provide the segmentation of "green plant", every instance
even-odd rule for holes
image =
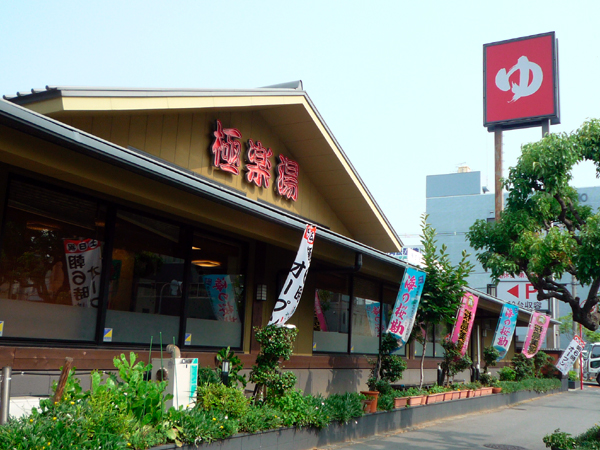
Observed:
[[[553,358],[549,355],[542,351],[538,351],[534,357],[533,356],[534,375],[539,378],[544,376],[549,377],[553,376],[553,372],[556,370],[553,364]]]
[[[291,372],[282,372],[280,365],[280,360],[288,360],[291,356],[294,342],[298,332],[296,328],[280,327],[273,325],[269,325],[261,329],[257,327],[254,328],[255,334],[255,338],[261,346],[261,350],[257,357],[256,362],[250,374],[250,381],[256,383],[254,396],[255,400],[261,401],[268,397],[275,397],[282,396],[287,392],[292,389],[296,382],[296,376]]]
[[[216,371],[218,376],[221,377],[222,371],[222,365],[224,360],[228,360],[230,362],[230,366],[228,379],[230,384],[234,382],[234,387],[239,382],[244,389],[247,384],[246,375],[240,375],[239,373],[243,368],[240,358],[236,356],[234,352],[228,347],[220,350],[216,355],[217,365]]]
[[[427,391],[424,390],[419,388],[413,387],[405,390],[406,396],[416,396],[423,395],[427,394]]]
[[[485,366],[484,367],[484,372],[488,373],[488,368],[496,366],[498,358],[501,356],[499,352],[492,344],[491,346],[485,347],[483,351],[483,358]]]
[[[379,395],[377,405],[377,410],[388,411],[394,409],[394,400],[396,396],[392,389],[392,391]]]
[[[500,381],[514,381],[516,378],[516,371],[510,367],[506,366],[500,369],[498,373]]]
[[[579,380],[579,375],[576,371],[572,370],[571,369],[568,373],[568,377],[569,381],[575,381]]]
[[[220,377],[216,370],[208,367],[199,367],[198,370],[197,381],[197,385],[200,386],[206,384],[218,384],[222,382]]]
[[[361,400],[364,397],[357,393],[351,392],[350,393],[340,394],[333,394],[328,397],[325,402],[331,421],[335,420],[346,423],[354,418],[360,417],[364,414]]]
[[[562,432],[558,428],[554,433],[544,436],[543,441],[548,448],[567,450],[570,449],[577,449],[600,450],[600,426],[596,425],[578,436],[573,437],[568,433]]]
[[[406,367],[406,362],[398,355],[392,353],[399,348],[398,340],[390,333],[385,333],[382,337],[379,354],[377,359],[369,359],[368,361],[372,366],[371,372],[367,384],[371,391],[378,391],[381,393],[388,393],[392,390],[391,383],[401,379]]]
[[[442,386],[436,385],[434,385],[427,390],[429,394],[436,394],[445,392],[449,389],[447,389]]]
[[[310,396],[312,395],[303,396],[301,391],[297,390],[290,390],[282,396],[275,396],[268,399],[268,403],[272,406],[282,411],[283,426],[311,426],[319,429],[327,426],[330,421],[330,415],[325,407],[325,402],[323,398],[319,396]]]
[[[178,444],[190,444],[198,446],[202,443],[209,443],[221,439],[227,438],[237,433],[239,429],[239,423],[237,419],[230,418],[220,411],[210,411],[200,408],[194,408],[190,410],[180,410],[170,409],[168,416],[168,424],[170,431],[169,438]]]
[[[206,384],[198,387],[197,394],[197,408],[201,408],[207,411],[217,411],[233,418],[239,418],[243,416],[249,408],[249,401],[241,390],[235,387],[231,387],[220,384]]]
[[[248,410],[242,418],[240,418],[239,425],[241,432],[255,433],[259,431],[274,429],[283,426],[283,421],[282,417],[284,413],[275,408],[265,403],[259,403],[255,404],[251,404]]]
[[[444,384],[448,384],[446,380],[467,369],[472,365],[472,362],[468,355],[463,356],[457,348],[457,345],[449,339],[443,339],[442,344],[445,351],[443,360],[440,365],[442,369]]]
[[[534,365],[532,360],[526,357],[521,353],[514,355],[512,359],[512,363],[515,373],[515,381],[519,381],[530,378],[534,378]]]
[[[531,378],[519,381],[499,381],[497,386],[502,387],[502,393],[510,393],[520,391],[532,391],[542,393],[561,388],[561,380],[554,378]]]

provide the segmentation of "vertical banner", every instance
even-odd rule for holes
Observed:
[[[452,333],[452,342],[457,344],[457,350],[464,356],[467,350],[478,303],[478,297],[468,292],[463,297],[461,305],[459,309],[457,318]]]
[[[307,224],[294,262],[290,270],[275,306],[268,324],[284,325],[294,313],[301,297],[311,261],[314,241],[316,233],[316,226]]]
[[[371,333],[371,336],[379,337],[380,333],[378,323],[379,325],[381,307],[380,309],[380,303],[375,301],[369,300],[365,300],[365,307],[368,321]]]
[[[546,315],[541,313],[533,312],[530,319],[527,335],[523,348],[522,353],[528,358],[535,356],[544,341],[549,323],[550,318]]]
[[[70,240],[64,239],[65,254],[72,304],[76,306],[89,307],[91,306],[98,307],[99,284],[101,272],[101,248],[99,242],[93,239],[77,240]]]
[[[240,323],[240,320],[235,299],[235,290],[230,275],[207,275],[203,277],[203,282],[211,300],[211,304],[214,314],[219,321]]]
[[[498,351],[500,355],[497,360],[498,361],[504,358],[511,344],[516,326],[518,311],[519,310],[518,306],[510,304],[505,304],[502,309],[500,318],[499,318],[492,345]]]
[[[401,345],[405,345],[410,335],[412,330],[426,277],[426,273],[422,271],[412,268],[406,268],[398,294],[387,331],[392,334],[401,342]]]
[[[575,362],[579,357],[585,346],[585,343],[579,336],[575,335],[573,339],[567,348],[563,353],[561,357],[555,367],[565,376],[573,366]]]

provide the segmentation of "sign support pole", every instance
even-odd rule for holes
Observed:
[[[503,200],[501,179],[502,177],[502,128],[497,126],[494,131],[495,143],[495,221],[498,222],[500,218],[500,213],[503,208]]]

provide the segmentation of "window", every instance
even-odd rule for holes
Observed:
[[[10,182],[2,238],[2,255],[0,259],[0,321],[4,321],[3,337],[57,339],[62,340],[91,341],[95,338],[100,276],[102,268],[101,259],[105,222],[105,206],[58,190],[35,185],[29,182],[15,179]]]
[[[442,340],[445,335],[445,326],[441,325],[428,325],[427,332],[427,345],[426,350],[425,357],[432,357],[441,358],[444,354],[444,350],[441,344]],[[422,357],[423,348],[422,344],[418,342],[415,342],[415,357]]]
[[[231,241],[207,236],[197,232],[194,236],[192,250],[191,279],[188,301],[188,315],[186,327],[186,345],[199,345],[217,347],[242,347],[242,325],[244,314],[244,277],[242,271],[242,249],[240,245]]]
[[[317,288],[315,292],[315,310],[313,340],[313,351],[320,352],[342,352],[346,353],[348,350],[348,334],[349,326],[350,298],[348,294],[348,277],[317,274]]]
[[[381,327],[383,333],[385,333],[389,324],[393,311],[393,309],[400,287],[384,286],[383,293],[382,309],[381,320],[382,320]],[[401,356],[406,356],[407,352],[407,346],[405,345],[396,350],[394,354]]]
[[[179,226],[139,214],[119,209],[116,219],[108,304],[105,328],[111,330],[112,342],[141,343],[160,342],[167,343],[177,342],[178,337],[180,316],[182,309],[182,286],[185,252],[181,240],[181,230]]]
[[[352,312],[352,321],[351,352],[363,354],[377,354],[379,350],[380,320],[381,316],[381,304],[379,301],[379,284],[356,277],[354,279],[354,292]]]

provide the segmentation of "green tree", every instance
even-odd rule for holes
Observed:
[[[423,246],[423,257],[425,265],[426,278],[422,293],[420,302],[413,331],[413,335],[423,346],[420,369],[420,387],[422,387],[424,374],[424,363],[429,331],[436,326],[442,326],[447,327],[455,322],[457,310],[464,294],[464,289],[467,285],[467,278],[473,269],[473,265],[468,259],[466,251],[462,251],[462,257],[457,265],[453,265],[447,252],[447,248],[444,244],[438,250],[436,235],[436,231],[427,221],[428,216],[424,214],[422,218],[422,231],[421,242]]]
[[[572,177],[572,168],[580,162],[591,161],[596,167],[596,172],[600,177],[600,120],[591,120],[586,122],[576,131],[570,134],[549,134],[540,141],[523,146],[517,165],[509,170],[508,178],[502,181],[508,192],[507,204],[498,221],[490,223],[479,219],[466,235],[484,269],[489,270],[495,283],[504,273],[515,276],[523,272],[538,291],[538,300],[545,300],[554,297],[570,305],[573,319],[592,331],[598,330],[599,318],[593,311],[598,302],[598,292],[600,285],[600,213],[580,203],[576,190],[569,183]],[[572,274],[584,285],[589,286],[589,293],[583,301],[578,297],[574,297],[568,287],[560,281],[564,274]]]
[[[557,319],[561,322],[559,329],[560,334],[564,334],[572,339],[574,335],[573,330],[573,326],[572,313],[568,314]],[[591,331],[584,328],[582,337],[585,342],[590,343],[600,342],[600,331]]]

